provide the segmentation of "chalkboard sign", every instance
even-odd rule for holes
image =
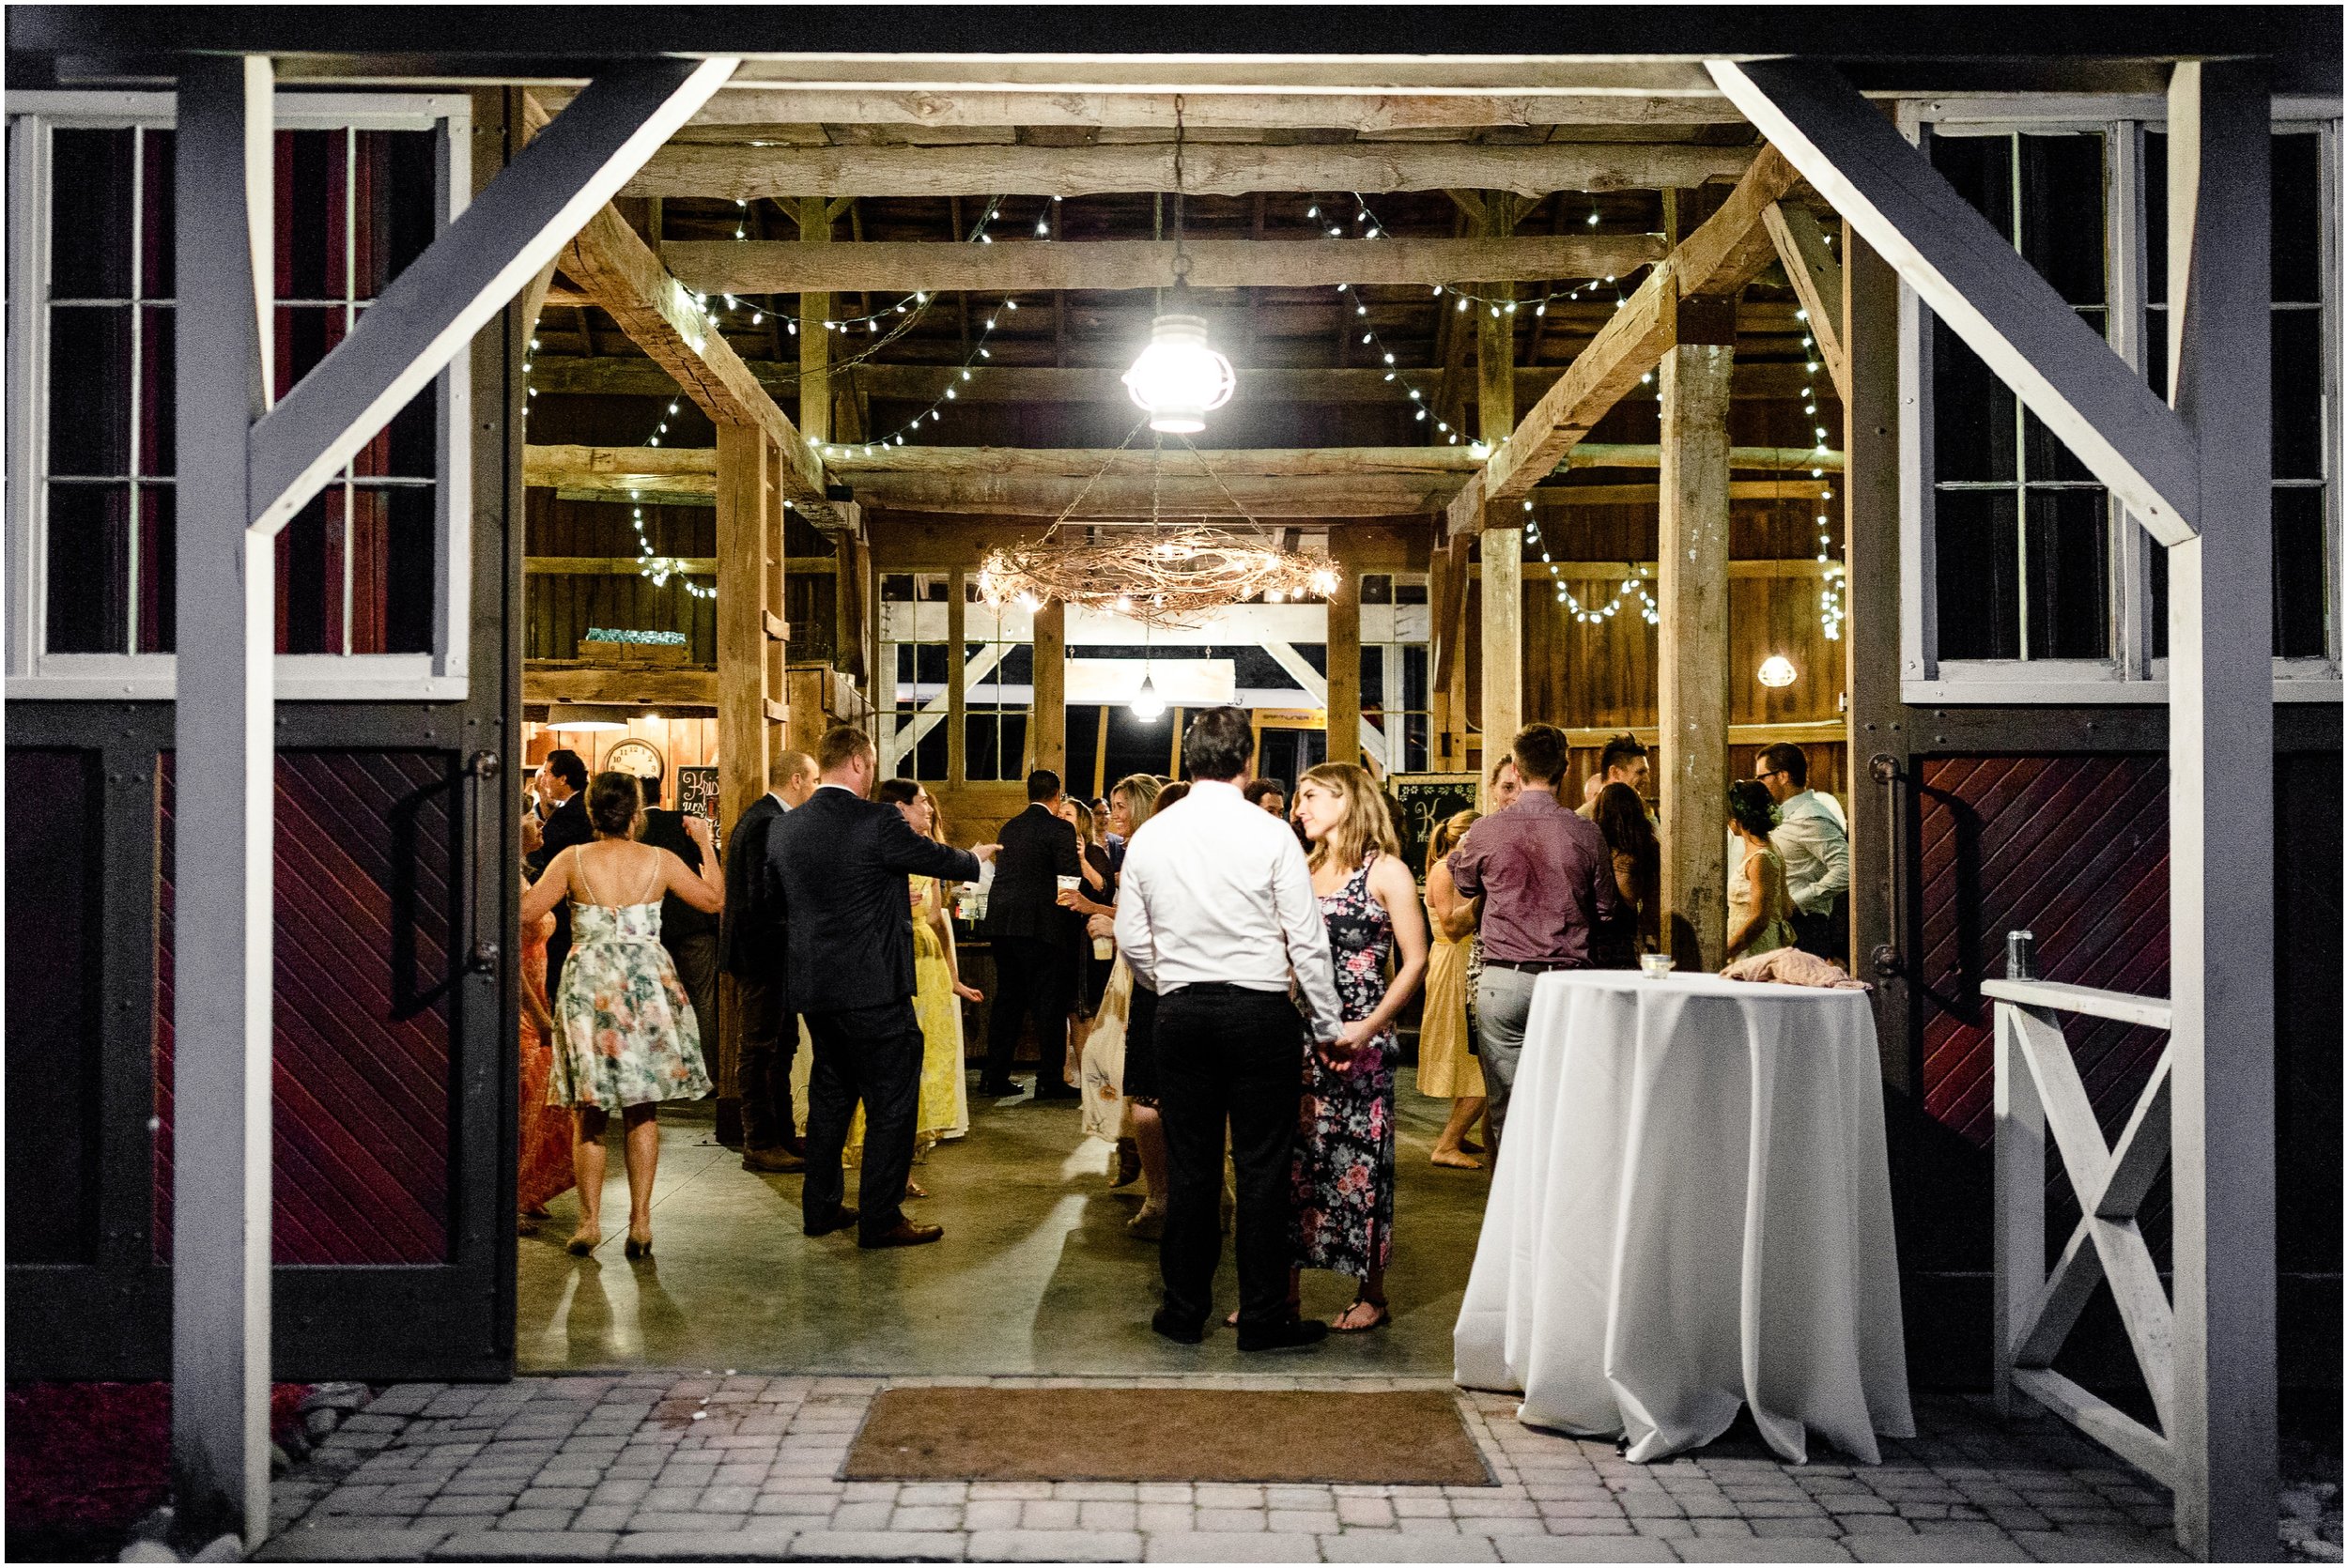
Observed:
[[[1475,807],[1479,779],[1475,774],[1392,774],[1385,782],[1386,791],[1397,810],[1397,830],[1403,842],[1404,854],[1414,875],[1423,879],[1427,846],[1443,822],[1457,812]]]
[[[718,815],[718,769],[714,766],[682,766],[677,769],[677,808],[685,812],[701,815],[716,825]]]

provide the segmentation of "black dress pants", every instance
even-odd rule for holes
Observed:
[[[783,987],[769,981],[739,978],[736,994],[743,1013],[743,1034],[737,1071],[745,1150],[796,1148],[800,1144],[795,1120],[791,1079],[797,1044],[797,1021],[783,1006]]]
[[[1176,989],[1158,999],[1153,1046],[1159,1100],[1169,1160],[1169,1191],[1160,1254],[1166,1311],[1183,1325],[1204,1325],[1212,1306],[1212,1283],[1220,1256],[1220,1191],[1227,1119],[1237,1179],[1235,1240],[1242,1330],[1270,1329],[1286,1320],[1292,1246],[1291,1160],[1302,1092],[1304,1026],[1287,994],[1202,983]]]
[[[984,1084],[996,1090],[1008,1084],[1023,1018],[1032,1020],[1039,1051],[1037,1095],[1064,1086],[1064,1064],[1071,1001],[1072,967],[1061,943],[1041,938],[1001,936],[991,938],[996,976],[996,992],[989,1025]]]
[[[802,1215],[811,1222],[826,1222],[845,1198],[842,1156],[853,1112],[859,1098],[865,1106],[866,1129],[858,1193],[859,1238],[870,1242],[889,1231],[899,1222],[914,1149],[923,1040],[911,998],[903,998],[881,1006],[805,1015],[812,1048]]]
[[[1854,962],[1849,948],[1848,921],[1846,898],[1837,897],[1827,914],[1810,915],[1796,909],[1792,919],[1796,948],[1847,967]]]

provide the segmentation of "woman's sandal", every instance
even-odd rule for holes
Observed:
[[[1366,1297],[1358,1297],[1355,1302],[1330,1324],[1331,1331],[1337,1333],[1362,1333],[1388,1326],[1392,1319],[1387,1304],[1382,1300],[1373,1300]],[[1367,1323],[1351,1323],[1347,1321],[1361,1308],[1366,1306],[1374,1309],[1375,1317]]]

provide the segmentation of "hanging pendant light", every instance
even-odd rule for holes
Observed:
[[[1155,687],[1150,675],[1146,669],[1144,679],[1130,705],[1130,710],[1135,717],[1145,723],[1152,723],[1165,714],[1166,705]]]
[[[1121,378],[1134,403],[1147,413],[1151,430],[1167,434],[1196,434],[1205,430],[1205,414],[1228,405],[1236,388],[1236,375],[1228,359],[1210,345],[1206,321],[1191,305],[1187,278],[1192,263],[1183,249],[1182,221],[1184,130],[1182,99],[1176,98],[1177,137],[1174,149],[1175,217],[1172,297],[1153,318],[1151,342]]]

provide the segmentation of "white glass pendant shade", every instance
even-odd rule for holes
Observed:
[[[1130,706],[1130,710],[1136,718],[1146,723],[1153,722],[1165,714],[1166,703],[1156,690],[1149,675],[1146,671],[1145,677]]]
[[[1797,669],[1785,656],[1772,654],[1766,659],[1757,672],[1757,679],[1765,687],[1778,688],[1792,684],[1798,678]]]
[[[1205,319],[1193,315],[1168,314],[1154,317],[1151,343],[1122,377],[1135,405],[1148,412],[1150,428],[1162,433],[1191,434],[1205,430],[1204,415],[1228,404],[1236,387],[1236,376],[1229,360],[1209,345]]]
[[[601,704],[552,704],[545,728],[550,730],[571,732],[619,732],[627,730],[628,711],[616,705]]]

